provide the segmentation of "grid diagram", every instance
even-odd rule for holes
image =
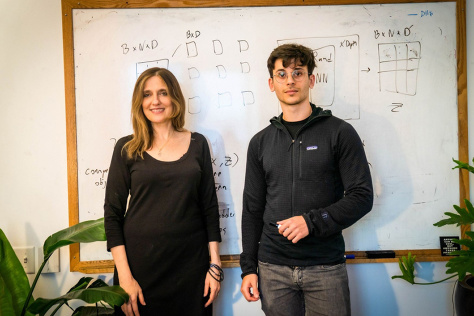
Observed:
[[[421,43],[417,41],[416,42],[390,43],[378,44],[379,64],[379,87],[380,91],[385,91],[408,95],[416,95],[418,71],[421,57]]]

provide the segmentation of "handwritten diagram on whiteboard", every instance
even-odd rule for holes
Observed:
[[[406,42],[404,43],[393,43],[379,44],[379,67],[380,89],[381,90],[410,95],[416,95],[418,69],[419,67],[421,56],[421,42]]]
[[[79,199],[80,221],[103,216],[103,201],[109,163],[116,140],[132,132],[130,121],[130,105],[133,86],[139,74],[149,67],[163,67],[172,71],[180,82],[187,102],[186,128],[202,133],[209,140],[219,205],[223,254],[238,254],[241,250],[240,222],[247,147],[252,136],[269,124],[269,119],[281,113],[277,99],[268,86],[269,75],[266,65],[268,55],[279,44],[294,42],[313,48],[316,57],[315,85],[310,94],[311,101],[352,124],[361,136],[371,168],[375,192],[375,204],[372,212],[344,232],[347,250],[386,249],[425,249],[438,248],[439,234],[452,232],[431,226],[459,200],[458,174],[450,169],[452,159],[458,156],[457,117],[455,3],[424,3],[419,4],[234,8],[126,9],[78,9],[73,11]],[[103,245],[81,245],[81,260],[111,259]],[[304,27],[287,27],[304,22]]]

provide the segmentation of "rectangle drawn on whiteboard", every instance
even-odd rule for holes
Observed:
[[[333,110],[337,108],[337,116],[346,120],[360,119],[359,75],[360,69],[359,34],[351,35],[332,37],[318,37],[287,39],[277,41],[279,45],[286,43],[297,43],[312,48],[314,52],[316,67],[314,71],[315,80],[315,84],[311,91],[310,97],[312,102],[318,106]]]
[[[418,42],[394,43],[378,44],[379,52],[379,65],[380,91],[386,91],[409,95],[415,95],[417,88],[417,81],[419,65],[421,57],[421,43],[417,41]]]

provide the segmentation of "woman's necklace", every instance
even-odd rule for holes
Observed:
[[[175,131],[172,131],[165,142],[158,150],[158,151],[157,155],[160,156],[163,149],[167,144],[171,138],[174,132]]]

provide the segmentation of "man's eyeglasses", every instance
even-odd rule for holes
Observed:
[[[285,83],[288,77],[288,75],[285,71],[281,70],[282,71],[277,71],[273,76],[273,78],[275,78],[277,82],[281,83]],[[296,69],[298,70],[291,71],[291,75],[294,81],[302,81],[306,73],[305,71]]]

